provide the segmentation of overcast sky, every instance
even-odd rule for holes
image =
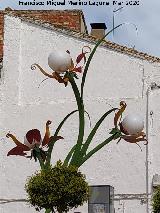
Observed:
[[[122,9],[114,13],[115,21],[115,25],[126,22],[127,24],[115,31],[114,36],[112,34],[107,38],[117,43],[125,45],[129,47],[133,47],[138,50],[153,55],[160,57],[160,28],[159,24],[160,18],[160,0],[141,0],[137,1],[131,0],[133,1],[127,0],[117,0],[117,3],[113,5],[114,0],[98,0],[100,1],[109,2],[109,6],[71,6],[68,4],[68,0],[66,0],[65,6],[61,7],[55,6],[46,6],[46,1],[47,0],[21,0],[21,2],[31,2],[35,1],[38,2],[43,1],[45,2],[45,6],[19,6],[19,0],[0,0],[0,9],[2,10],[6,7],[10,7],[13,9],[19,9],[17,10],[25,9],[29,10],[30,9],[74,9],[82,9],[84,13],[85,17],[89,30],[90,30],[89,24],[95,22],[105,22],[109,31],[113,25],[113,11],[123,7]],[[139,5],[131,6],[125,4],[128,2],[132,3],[135,2],[139,2]],[[77,2],[82,1],[90,1],[88,0],[72,0]],[[117,4],[123,1],[122,6]],[[137,32],[135,25],[137,26]],[[51,1],[57,1],[53,0]]]

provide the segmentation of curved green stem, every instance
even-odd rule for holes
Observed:
[[[92,59],[96,51],[96,50],[100,44],[104,41],[105,37],[115,30],[116,29],[123,25],[125,23],[122,23],[115,27],[102,37],[96,44],[89,56],[85,66],[82,78],[81,87],[81,98],[83,98],[83,91],[86,77],[89,66]]]
[[[46,164],[45,164],[47,168],[49,167],[51,158],[52,151],[55,143],[53,140],[53,142],[51,141],[49,145],[49,147],[48,152],[46,160]],[[54,136],[58,136],[58,134],[63,125],[68,118],[73,114],[79,110],[75,110],[73,111],[66,116],[61,122],[57,128],[55,133]]]
[[[118,109],[116,108],[114,108],[110,110],[105,113],[104,114],[98,121],[90,133],[87,139],[82,148],[81,152],[81,156],[84,156],[86,153],[89,146],[91,142],[99,127],[104,120],[108,115]]]
[[[70,164],[71,165],[76,164],[76,161],[77,163],[80,157],[79,153],[82,145],[84,135],[84,131],[85,123],[84,114],[85,110],[84,109],[83,100],[80,96],[80,94],[77,86],[75,82],[73,77],[71,77],[70,80],[71,85],[75,96],[78,108],[79,114],[79,132],[77,142],[74,153],[73,154]]]
[[[38,159],[41,169],[44,170],[45,169],[45,165],[43,160],[40,154],[39,148],[37,148],[36,151],[36,156]]]
[[[69,161],[72,156],[76,146],[75,144],[71,149],[64,161],[63,165],[67,166]]]
[[[86,115],[87,114],[89,120],[89,124],[91,128],[92,123],[91,125],[91,118],[88,112],[85,110]]]
[[[124,24],[120,24],[108,32],[103,38],[99,40],[93,49],[87,61],[82,78],[81,87],[81,95],[76,84],[74,80],[74,75],[73,77],[71,73],[69,73],[69,81],[71,84],[76,100],[78,108],[79,114],[79,133],[76,146],[75,147],[72,151],[67,158],[66,162],[68,163],[71,157],[72,157],[70,164],[78,164],[78,163],[81,159],[83,152],[81,153],[80,151],[82,146],[84,134],[85,121],[84,116],[84,111],[85,113],[83,102],[83,91],[86,77],[89,66],[92,59],[95,53],[98,46],[103,42],[104,38],[114,30]],[[49,145],[49,147],[46,162],[45,166],[47,167],[50,165],[51,155],[55,141],[51,141]],[[71,115],[67,115],[63,121],[61,122],[56,131],[54,135],[55,136],[57,136],[59,131],[67,118]],[[83,151],[84,151],[90,142],[88,140]],[[75,111],[71,113],[72,115]]]
[[[54,136],[57,136],[60,130],[65,122],[70,116],[76,112],[78,112],[78,110],[73,110],[75,111],[70,112],[62,121],[57,128],[55,133]]]
[[[83,158],[78,166],[79,167],[86,161],[94,154],[107,144],[113,140],[115,139],[115,135],[118,133],[116,133],[114,134],[108,138],[100,144],[98,145],[92,150],[84,157]]]

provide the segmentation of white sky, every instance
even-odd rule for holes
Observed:
[[[160,57],[160,28],[159,24],[160,16],[160,0],[139,0],[139,5],[133,6],[127,6],[125,2],[131,1],[129,2],[135,2],[134,0],[130,1],[130,0],[117,0],[117,2],[122,2],[123,9],[115,13],[115,25],[117,25],[124,22],[129,23],[134,23],[132,24],[127,24],[115,31],[114,38],[112,33],[108,38],[113,41],[125,45],[129,47],[134,47],[138,50],[153,55]],[[66,4],[64,7],[46,6],[19,6],[19,0],[0,0],[0,9],[2,10],[6,7],[10,7],[13,9],[19,9],[17,10],[25,9],[29,10],[30,9],[61,9],[81,9],[83,10],[88,27],[89,29],[89,24],[95,22],[105,22],[107,26],[108,30],[112,28],[113,14],[113,10],[122,7],[117,5],[113,6],[113,0],[98,0],[107,2],[107,1],[111,4],[108,6],[76,6],[72,7],[68,5],[68,0],[66,0]],[[138,35],[135,29],[134,25],[136,25],[138,29]],[[46,0],[36,0],[38,2],[42,1],[46,2]],[[29,0],[28,1],[32,2],[35,0]],[[28,0],[26,0],[20,0],[24,2]],[[80,0],[83,1],[90,1],[88,0]],[[57,1],[53,0],[51,1]]]

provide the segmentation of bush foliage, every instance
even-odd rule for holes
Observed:
[[[44,171],[43,170],[30,177],[27,182],[25,186],[26,191],[28,194],[28,199],[29,203],[33,206],[39,211],[44,208],[52,210],[52,211],[56,209],[59,212],[67,212],[70,210],[68,209],[76,208],[80,205],[81,205],[86,201],[88,200],[88,185],[86,181],[85,180],[85,176],[74,167],[72,166],[64,166],[61,161],[58,161],[56,165],[48,170]]]
[[[153,213],[160,213],[160,186],[158,187],[157,187],[153,195],[152,202],[153,209]]]

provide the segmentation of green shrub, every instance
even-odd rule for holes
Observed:
[[[51,168],[46,171],[42,171],[38,172],[34,175],[29,178],[25,186],[26,191],[28,194],[28,199],[29,203],[33,206],[39,211],[44,208],[49,209],[53,211],[55,209],[59,212],[66,212],[70,210],[68,209],[76,208],[80,205],[81,205],[86,201],[88,200],[88,185],[86,181],[85,180],[85,176],[74,167],[72,166],[64,166],[61,161],[58,161],[55,167]]]
[[[157,187],[153,195],[152,202],[153,209],[153,213],[160,213],[160,186],[158,187]]]

